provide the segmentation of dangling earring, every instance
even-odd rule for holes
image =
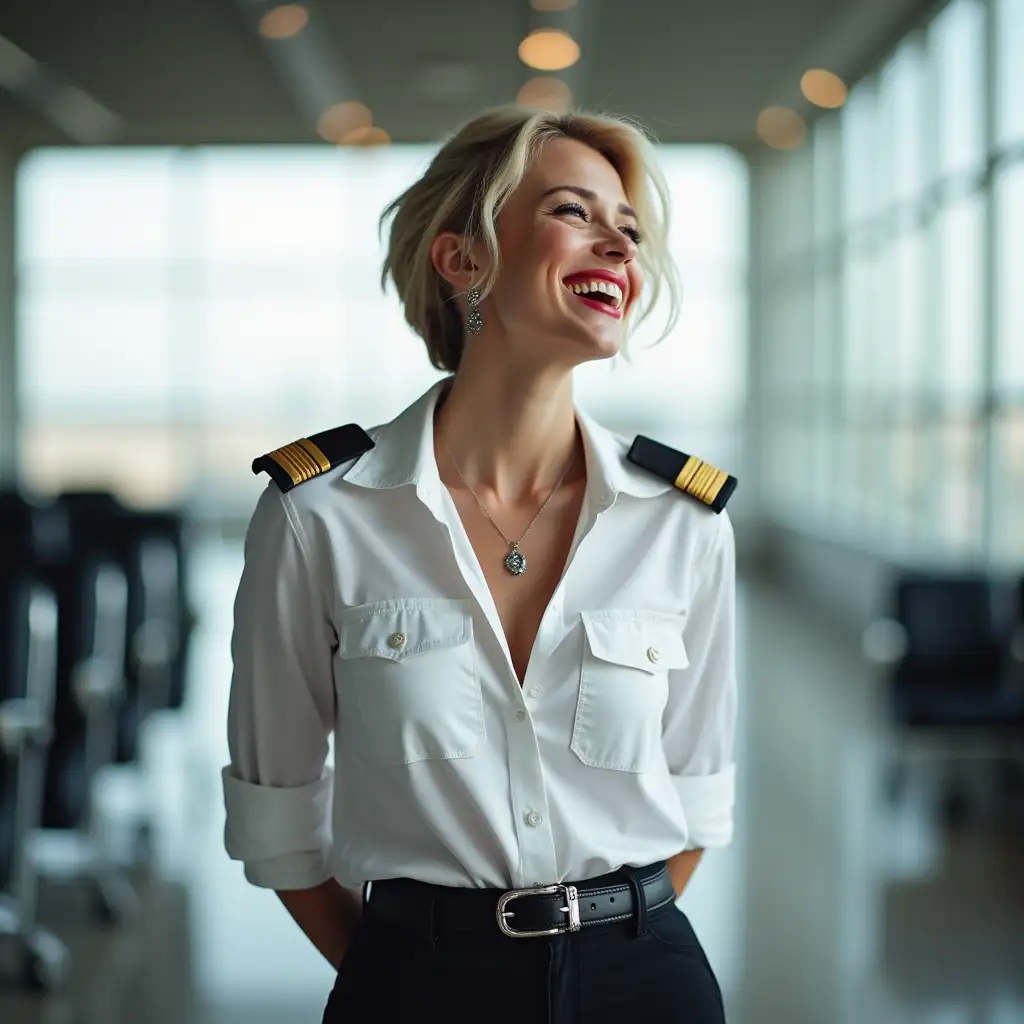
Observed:
[[[468,314],[466,322],[466,330],[471,334],[475,335],[479,334],[483,326],[483,320],[479,310],[480,292],[476,286],[471,286],[468,291],[467,295],[468,309]]]

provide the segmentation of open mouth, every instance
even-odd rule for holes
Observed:
[[[590,307],[617,318],[622,316],[623,292],[619,285],[613,282],[604,280],[578,280],[571,282],[567,281],[566,286],[582,302]]]

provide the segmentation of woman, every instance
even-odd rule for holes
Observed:
[[[733,649],[733,541],[719,476],[657,445],[634,448],[573,406],[572,369],[618,352],[637,313],[646,268],[650,294],[675,283],[665,245],[667,202],[649,143],[631,123],[603,116],[563,116],[499,107],[466,124],[439,152],[422,178],[395,201],[385,268],[435,367],[450,372],[392,422],[365,433],[352,425],[281,448],[253,464],[274,476],[252,516],[236,604],[229,728],[231,764],[224,769],[227,848],[255,885],[273,888],[302,930],[339,972],[323,1021],[716,1022],[724,1020],[720,991],[698,940],[676,902],[705,847],[726,845],[732,829],[735,692]],[[334,771],[324,767],[331,730],[336,738]]]

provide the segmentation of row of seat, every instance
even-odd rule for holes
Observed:
[[[913,792],[922,800],[921,784],[934,813],[948,825],[1011,823],[1011,827],[1024,828],[1024,580],[980,571],[918,570],[897,575],[891,586],[889,616],[874,623],[865,634],[864,650],[878,669],[890,740],[884,768],[884,795],[891,806],[898,806]]]
[[[865,649],[873,660],[886,668],[890,708],[895,724],[906,729],[967,728],[993,731],[1016,730],[1024,725],[1024,580],[976,571],[918,571],[898,575],[892,586],[890,616],[872,625],[865,637]]]
[[[68,492],[46,502],[17,491],[0,491],[0,706],[0,932],[17,943],[23,981],[36,990],[60,985],[68,959],[61,943],[36,923],[38,882],[49,875],[86,881],[102,918],[116,920],[134,910],[136,899],[124,866],[105,843],[94,800],[97,774],[117,764],[144,783],[139,766],[141,729],[153,712],[180,707],[184,700],[189,641],[195,621],[188,602],[189,523],[179,510],[142,511],[131,509],[108,492]],[[143,799],[136,832],[143,838],[150,827]],[[47,854],[59,848],[56,860]]]

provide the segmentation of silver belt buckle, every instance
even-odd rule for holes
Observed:
[[[496,916],[499,929],[506,936],[518,938],[547,937],[579,931],[581,926],[577,888],[571,885],[557,884],[544,887],[511,890],[505,893],[499,898],[496,910]],[[519,898],[532,895],[555,895],[564,894],[567,906],[558,908],[569,916],[566,922],[549,929],[522,931],[511,928],[507,923],[508,919],[514,917],[515,913],[506,909],[511,902]]]

